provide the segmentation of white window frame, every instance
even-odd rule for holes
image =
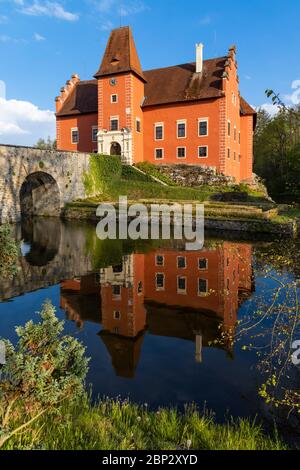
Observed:
[[[115,94],[111,94],[111,104],[117,104],[118,102],[118,94],[114,93]],[[116,97],[116,101],[113,101],[113,97]]]
[[[198,270],[202,272],[204,272],[208,271],[209,262],[208,258],[204,258],[204,257],[202,258],[198,258]],[[206,260],[206,268],[200,268],[200,261],[202,260]]]
[[[165,259],[164,255],[158,254],[156,254],[155,257],[155,266],[158,267],[164,267],[165,265]],[[158,264],[157,262],[157,258],[159,257],[162,257],[163,261],[163,263],[162,264]]]
[[[155,141],[159,141],[159,142],[164,140],[164,123],[162,122],[158,122],[154,124],[154,139]],[[157,139],[156,136],[156,130],[158,127],[162,127],[162,139]]]
[[[179,146],[177,147],[176,148],[176,158],[179,160],[185,160],[187,157],[186,146]],[[185,156],[183,157],[178,157],[178,150],[181,149],[184,148],[185,150]]]
[[[110,132],[117,132],[119,129],[119,116],[110,116]],[[118,129],[113,131],[111,129],[112,125],[111,127],[111,122],[113,121],[118,121]]]
[[[203,138],[208,137],[209,135],[209,119],[207,118],[198,118],[198,137]],[[207,134],[203,135],[200,134],[200,123],[202,122],[206,122],[207,126]]]
[[[207,296],[209,291],[208,284],[208,279],[200,278],[198,278],[198,296],[202,297],[206,297]],[[206,282],[206,291],[204,292],[200,292],[199,285],[199,281],[201,280]]]
[[[177,139],[186,139],[187,137],[187,120],[185,119],[180,119],[182,120],[177,120],[176,125],[176,129]],[[185,126],[185,135],[184,137],[180,137],[179,134],[179,126],[180,124],[184,124]]]
[[[71,143],[75,145],[79,144],[80,138],[79,131],[78,127],[74,128],[71,128]],[[73,137],[73,132],[77,132],[78,136],[78,138],[77,142],[74,142]]]
[[[165,291],[165,277],[166,277],[164,273],[160,272],[156,272],[158,273],[155,273],[155,283],[156,291]],[[157,284],[157,276],[159,275],[163,276],[163,287],[158,287]]]
[[[139,117],[136,117],[136,132],[140,134],[141,134],[142,131],[141,120]],[[138,122],[140,126],[140,130],[137,129],[138,125]]]
[[[177,256],[177,269],[187,269],[187,260],[186,256]],[[179,264],[179,259],[182,259],[182,257],[185,261],[185,265],[184,267],[180,267]]]
[[[94,140],[94,130],[97,130],[97,135],[98,133],[98,126],[92,126],[92,142],[94,143],[98,141],[98,135],[96,136],[96,140]]]
[[[208,158],[209,154],[209,152],[208,145],[202,145],[198,146],[198,157],[200,160]],[[206,148],[207,152],[206,150],[206,156],[204,157],[200,156],[200,148]]]
[[[160,161],[164,159],[164,148],[155,148],[154,151],[154,159],[158,161]],[[162,152],[162,158],[157,158],[156,153],[157,150],[161,150]]]
[[[178,275],[177,278],[177,293],[179,294],[186,295],[187,293],[187,277],[185,276]],[[185,289],[180,289],[179,286],[179,279],[185,279]]]

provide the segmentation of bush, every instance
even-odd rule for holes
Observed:
[[[10,226],[8,225],[0,226],[0,278],[12,278],[16,274],[17,270],[17,263],[19,252],[19,248],[17,244],[12,236]]]
[[[64,322],[60,322],[55,315],[55,309],[50,303],[46,303],[40,313],[41,323],[35,324],[31,321],[23,327],[15,328],[19,339],[16,348],[8,341],[4,341],[6,352],[6,363],[3,367],[0,385],[0,448],[13,436],[22,431],[46,412],[57,411],[61,403],[66,399],[70,402],[82,394],[84,389],[83,384],[87,371],[88,359],[84,358],[85,349],[77,340],[69,336],[62,336]]]
[[[100,194],[104,193],[121,178],[122,172],[122,166],[120,157],[116,156],[108,156],[104,155],[92,154],[90,157],[90,165],[89,172],[85,172],[83,178],[84,185],[87,195]]]

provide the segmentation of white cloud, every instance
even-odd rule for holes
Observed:
[[[2,24],[7,23],[8,19],[9,18],[5,15],[0,15],[0,24]]]
[[[67,21],[77,21],[80,16],[76,13],[72,13],[65,10],[63,6],[59,3],[51,1],[42,2],[39,0],[34,0],[34,2],[30,4],[17,0],[16,4],[17,3],[20,7],[18,11],[23,14],[31,16],[44,16],[53,17]]]
[[[300,104],[300,80],[294,80],[291,85],[292,93],[284,95],[282,97],[283,102],[289,107],[294,106]],[[272,117],[276,115],[279,111],[279,106],[271,103],[264,103],[264,104],[255,108],[257,110],[262,109],[268,112]]]
[[[274,117],[279,111],[279,107],[270,103],[266,103],[262,105],[257,107],[253,107],[257,110],[255,111],[264,110],[272,117]]]
[[[284,100],[288,103],[293,105],[297,105],[300,104],[300,80],[294,80],[292,83],[291,87],[294,91],[290,94],[284,95]]]
[[[5,144],[28,145],[34,145],[40,137],[45,139],[49,136],[55,139],[55,113],[49,110],[40,110],[37,106],[30,102],[13,99],[7,100],[5,94],[5,83],[0,80],[0,143]]]
[[[46,39],[46,38],[38,33],[35,33],[33,37],[34,37],[34,40],[38,42],[45,41]]]

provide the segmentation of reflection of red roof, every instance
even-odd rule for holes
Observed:
[[[134,378],[136,369],[139,361],[144,336],[143,332],[135,338],[131,338],[115,335],[107,331],[101,330],[100,336],[106,347],[111,357],[113,366],[117,375],[126,378]]]

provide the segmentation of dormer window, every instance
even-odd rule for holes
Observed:
[[[118,95],[116,94],[112,94],[111,97],[111,103],[114,104],[114,103],[118,103]]]

